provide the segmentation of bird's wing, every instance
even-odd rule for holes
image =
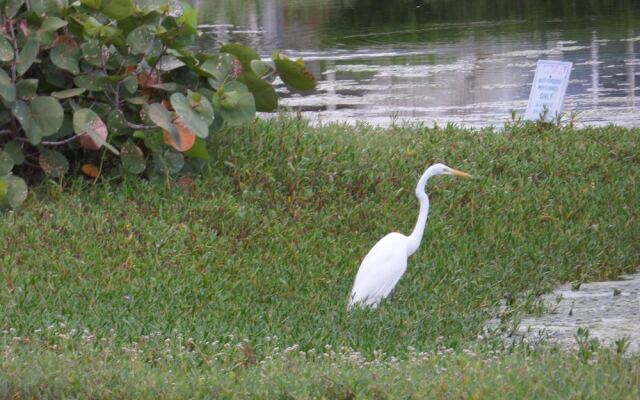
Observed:
[[[406,237],[398,233],[391,233],[380,240],[369,252],[365,257],[358,271],[351,294],[351,303],[358,303],[362,302],[368,305],[376,305],[382,299],[388,296],[406,270],[407,262],[406,241]]]

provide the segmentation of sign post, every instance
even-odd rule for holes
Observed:
[[[548,122],[552,121],[561,111],[573,63],[569,62],[544,60],[538,60],[535,74],[525,114],[525,119],[532,120],[537,120],[542,119]]]

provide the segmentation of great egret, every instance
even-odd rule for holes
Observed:
[[[449,167],[440,162],[429,167],[420,178],[417,185],[415,194],[419,201],[420,207],[418,218],[414,229],[410,235],[406,236],[397,232],[390,233],[377,242],[364,258],[357,273],[350,297],[348,307],[349,311],[355,306],[376,308],[380,301],[389,295],[406,270],[408,257],[416,252],[422,239],[427,219],[429,208],[429,199],[425,191],[425,187],[429,178],[436,175],[453,175],[461,177],[472,177],[469,174]]]

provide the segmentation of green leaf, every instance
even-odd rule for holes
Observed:
[[[274,89],[270,84],[259,78],[253,73],[245,70],[238,78],[238,81],[245,84],[254,97],[256,110],[262,112],[271,112],[276,110],[278,106],[278,96]]]
[[[15,101],[16,97],[16,88],[14,84],[11,80],[11,77],[6,73],[4,69],[0,68],[0,95],[6,102],[11,103]]]
[[[163,8],[167,8],[169,4],[168,4],[167,0],[136,0],[136,4],[145,15],[155,11],[161,14]]]
[[[68,22],[60,18],[53,16],[51,16],[46,18],[43,22],[41,26],[40,31],[45,32],[50,32],[55,31],[69,24],[68,23]]]
[[[122,164],[123,168],[127,171],[134,174],[138,174],[142,173],[145,169],[146,165],[144,156],[142,151],[134,142],[129,140],[123,144],[120,150],[120,157]]]
[[[44,79],[47,83],[56,88],[63,89],[67,87],[66,73],[65,73],[50,62],[47,62],[42,65],[42,74],[44,75]]]
[[[48,136],[57,132],[62,125],[64,115],[64,111],[59,101],[52,97],[46,96],[40,96],[33,99],[31,103],[31,116],[35,123],[40,129],[42,136]]]
[[[184,163],[184,157],[182,153],[179,153],[169,149],[168,149],[163,152],[156,152],[153,154],[154,168],[154,172],[161,175],[166,175],[175,174],[179,172],[183,169]]]
[[[138,88],[138,81],[135,75],[131,75],[122,81],[122,85],[126,91],[130,94],[135,94]]]
[[[181,2],[182,8],[182,15],[176,20],[177,24],[182,26],[186,28],[186,32],[190,35],[195,35],[197,32],[197,11],[189,4],[185,2]]]
[[[42,131],[31,116],[31,110],[29,105],[25,102],[21,100],[16,100],[11,111],[22,127],[29,141],[33,145],[38,145],[41,141],[43,136],[44,136]]]
[[[279,75],[285,84],[296,90],[311,90],[315,88],[316,84],[316,79],[304,66],[301,62],[295,62],[282,55],[277,52],[275,52],[272,57]]]
[[[57,67],[76,75],[80,73],[79,62],[81,52],[75,40],[67,36],[60,36],[56,41],[56,45],[50,50],[50,59]]]
[[[127,36],[126,41],[127,45],[131,48],[133,54],[143,54],[147,52],[151,47],[155,39],[156,26],[148,25],[143,25],[131,31]]]
[[[273,76],[275,69],[273,66],[261,60],[256,59],[251,61],[251,69],[256,76],[261,79],[265,79],[265,77]]]
[[[102,60],[103,54],[103,45],[99,41],[95,40],[86,40],[81,46],[82,58],[87,62],[93,66],[98,67],[102,67],[103,59]]]
[[[132,14],[134,10],[134,4],[132,0],[102,0],[100,7],[101,12],[107,16],[114,19],[119,20],[126,18]]]
[[[134,132],[134,137],[139,137],[143,138],[146,148],[154,152],[160,151],[161,149],[165,147],[164,137],[163,132],[159,129],[150,129],[152,130],[138,131]]]
[[[44,148],[41,152],[38,159],[39,164],[43,171],[49,176],[55,178],[60,178],[66,174],[69,168],[69,163],[65,156],[61,153],[57,151]]]
[[[186,157],[206,160],[210,160],[210,156],[206,145],[206,141],[201,138],[196,138],[194,145],[187,151],[183,153]]]
[[[73,97],[78,96],[85,92],[87,90],[84,88],[71,88],[73,89],[69,89],[61,91],[53,92],[51,93],[52,97],[53,97],[60,100]]]
[[[16,15],[26,0],[4,0],[0,2],[0,11],[2,11],[5,16],[10,18]]]
[[[30,143],[36,145],[40,143],[43,137],[51,135],[58,131],[62,125],[64,114],[62,107],[56,99],[48,96],[36,97],[32,100],[30,107],[26,102],[20,100],[16,100],[12,112],[21,125]]]
[[[0,176],[8,175],[12,170],[14,166],[14,162],[13,159],[9,153],[1,149],[0,150]]]
[[[149,117],[154,123],[166,131],[179,143],[180,139],[175,125],[172,120],[172,116],[166,108],[159,103],[154,103],[145,108]]]
[[[23,155],[21,144],[16,141],[10,141],[4,144],[4,151],[10,155],[15,165],[21,165],[25,160],[24,153]]]
[[[0,62],[8,62],[13,60],[14,54],[13,49],[10,43],[5,37],[4,35],[0,34]]]
[[[6,194],[1,204],[8,206],[14,209],[18,208],[22,204],[26,198],[28,193],[28,189],[26,183],[22,178],[11,175],[1,178],[0,179],[6,186]]]
[[[31,66],[35,61],[37,57],[39,49],[39,43],[35,37],[30,37],[25,43],[22,49],[18,55],[16,60],[17,68],[17,72],[18,76],[22,76]]]
[[[123,113],[121,110],[112,110],[109,114],[107,118],[107,124],[108,130],[113,136],[117,136],[129,133],[131,129],[128,126],[127,122]]]
[[[220,50],[221,53],[228,53],[232,54],[237,57],[240,61],[244,71],[251,71],[251,60],[259,60],[260,58],[257,52],[253,48],[236,43],[223,45]]]
[[[202,95],[192,92],[186,97],[180,93],[175,93],[169,98],[172,106],[178,115],[191,131],[199,137],[206,138],[208,135],[208,126],[213,122],[214,116],[213,109],[210,102]]]
[[[103,91],[108,87],[108,83],[104,80],[97,76],[87,75],[79,75],[74,78],[74,83],[77,87],[87,89],[85,90],[100,92],[98,91]]]
[[[37,95],[37,91],[39,80],[37,79],[20,79],[16,84],[16,96],[22,98],[31,98]]]
[[[101,0],[80,0],[81,4],[96,10],[99,10],[101,6]]]
[[[214,96],[214,103],[216,110],[229,125],[239,125],[250,122],[255,118],[256,108],[254,98],[245,85],[236,81],[231,81],[223,86]]]
[[[63,12],[68,6],[68,0],[30,0],[32,9],[35,13],[41,17],[45,15],[50,16],[60,16]]]
[[[221,53],[218,55],[207,58],[200,66],[195,68],[196,72],[209,78],[209,84],[216,90],[226,79],[230,77],[236,57],[231,54],[225,53]]]

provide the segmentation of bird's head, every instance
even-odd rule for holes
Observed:
[[[471,178],[473,175],[451,168],[443,163],[438,163],[433,165],[428,169],[431,170],[431,175],[452,175],[462,177]]]

